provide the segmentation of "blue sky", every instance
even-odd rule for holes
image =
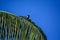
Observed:
[[[60,1],[58,0],[0,0],[0,10],[3,10],[9,12],[13,14],[15,14],[19,16],[28,16],[26,15],[30,14],[30,18],[34,23],[35,21],[35,24],[39,26],[43,31],[47,37],[48,40],[60,40],[60,2],[59,4]]]

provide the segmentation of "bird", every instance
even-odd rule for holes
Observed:
[[[27,15],[27,19],[29,19],[30,15]]]

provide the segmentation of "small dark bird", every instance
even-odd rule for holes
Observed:
[[[29,19],[30,15],[27,15],[27,19]]]

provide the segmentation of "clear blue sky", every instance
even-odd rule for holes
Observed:
[[[0,10],[3,10],[9,12],[13,14],[15,14],[19,16],[28,16],[26,15],[30,14],[30,18],[34,23],[35,21],[35,24],[39,26],[40,28],[41,26],[41,28],[46,35],[48,40],[60,40],[60,1],[58,0],[0,0]]]

